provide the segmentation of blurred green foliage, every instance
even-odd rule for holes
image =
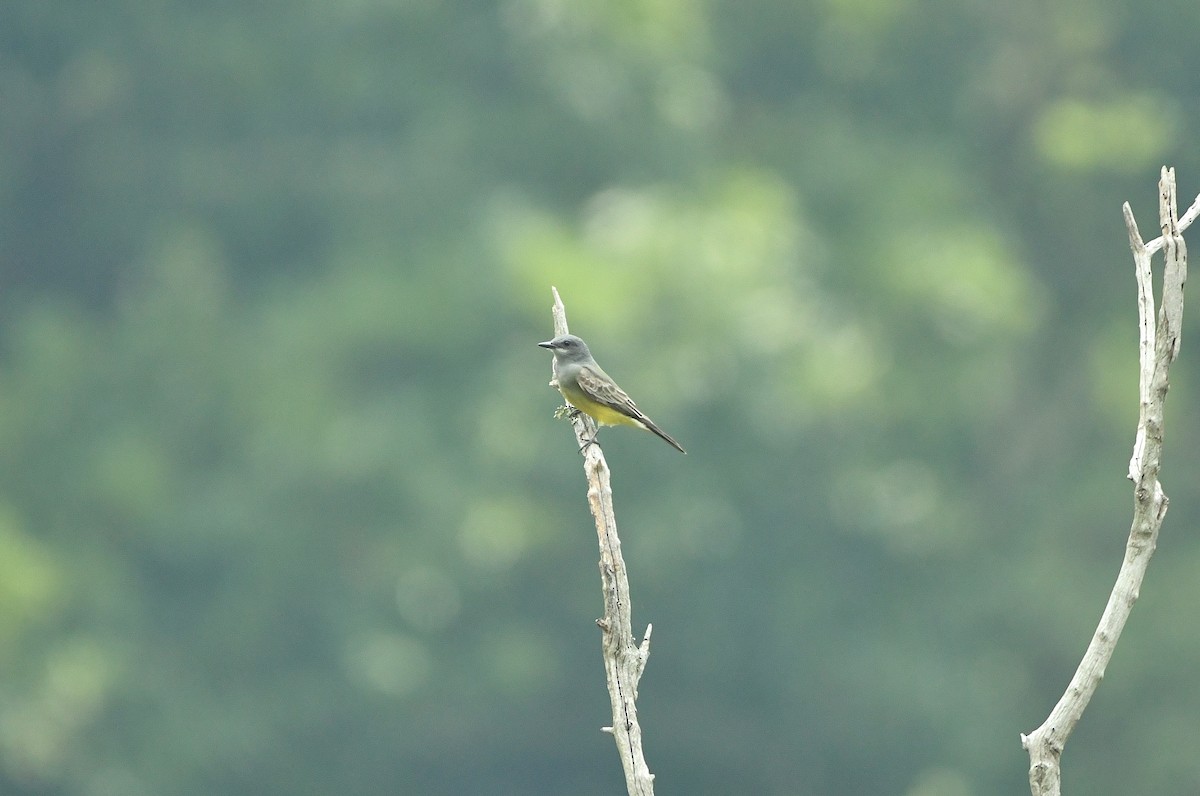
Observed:
[[[657,628],[640,699],[647,757],[663,793],[984,796],[1025,792],[1026,760],[1017,735],[1038,725],[1064,687],[1094,627],[1121,555],[1132,503],[1124,473],[1137,409],[1134,283],[1119,206],[1128,199],[1151,237],[1159,164],[1177,165],[1184,197],[1199,186],[1197,3],[1080,0],[1054,5],[862,0],[744,3],[685,0],[506,0],[500,3],[108,3],[92,7],[14,0],[0,12],[0,792],[14,796],[187,796],[203,794],[611,794],[621,791],[593,619],[601,610],[595,548],[575,446],[548,387],[549,285],[561,288],[573,330],[691,455],[625,429],[604,432],[639,622]],[[1098,696],[1065,754],[1070,792],[1195,794],[1199,789],[1196,614],[1200,481],[1188,335],[1169,404],[1165,484],[1173,506],[1142,598]]]

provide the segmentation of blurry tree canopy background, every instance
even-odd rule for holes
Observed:
[[[1128,199],[1151,237],[1159,165],[1176,165],[1184,207],[1199,190],[1200,3],[1073,0],[1063,3],[625,0],[265,3],[192,2],[72,4],[11,0],[0,7],[0,792],[10,796],[610,794],[620,791],[599,654],[600,580],[577,451],[549,381],[550,284],[560,287],[573,329],[690,455],[627,429],[604,432],[638,621],[656,626],[639,705],[647,757],[662,794],[990,796],[1025,792],[1027,760],[1019,742],[1060,695],[1094,627],[1122,553],[1132,504],[1126,472],[1137,411],[1135,282],[1119,205]],[[1067,793],[1200,793],[1199,729],[1200,446],[1193,352],[1188,342],[1173,375],[1163,482],[1173,504],[1145,589],[1107,677],[1065,757]]]

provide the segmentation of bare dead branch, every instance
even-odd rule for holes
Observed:
[[[634,643],[629,586],[614,514],[609,471],[600,445],[584,443],[594,438],[596,428],[584,413],[576,413],[573,419],[575,434],[584,454],[584,468],[588,483],[587,500],[596,525],[600,551],[599,565],[604,599],[604,616],[596,621],[602,632],[602,652],[614,723],[602,731],[613,734],[624,771],[628,793],[632,796],[652,796],[654,775],[650,773],[642,752],[642,736],[636,709],[637,687],[648,658],[652,626],[648,625],[641,644]],[[556,288],[552,288],[554,298],[553,315],[555,336],[569,333],[564,306]],[[556,377],[550,386],[557,386]]]
[[[1095,633],[1067,689],[1041,726],[1020,738],[1030,757],[1029,779],[1033,796],[1059,796],[1061,789],[1061,756],[1067,741],[1099,685],[1138,594],[1169,502],[1158,480],[1163,446],[1163,421],[1169,369],[1179,352],[1183,310],[1183,290],[1186,279],[1186,246],[1181,233],[1200,213],[1200,196],[1181,219],[1177,214],[1175,171],[1164,167],[1161,172],[1159,212],[1162,236],[1144,245],[1128,202],[1122,207],[1135,263],[1139,313],[1140,413],[1128,475],[1134,484],[1134,516],[1123,563]],[[1151,256],[1161,248],[1165,258],[1162,302],[1155,318]]]

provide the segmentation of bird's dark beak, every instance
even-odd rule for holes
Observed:
[[[553,349],[554,345],[553,341],[547,341],[543,342],[539,342],[537,346],[549,349]]]

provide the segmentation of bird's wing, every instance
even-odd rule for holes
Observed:
[[[627,394],[623,391],[601,370],[585,365],[580,367],[576,377],[576,381],[580,389],[594,401],[632,419],[638,424],[660,437],[682,453],[687,453],[680,443],[663,431],[641,411]]]
[[[629,396],[617,386],[615,382],[604,373],[584,364],[579,370],[577,376],[577,382],[580,388],[591,398],[595,401],[642,422],[646,418]]]

